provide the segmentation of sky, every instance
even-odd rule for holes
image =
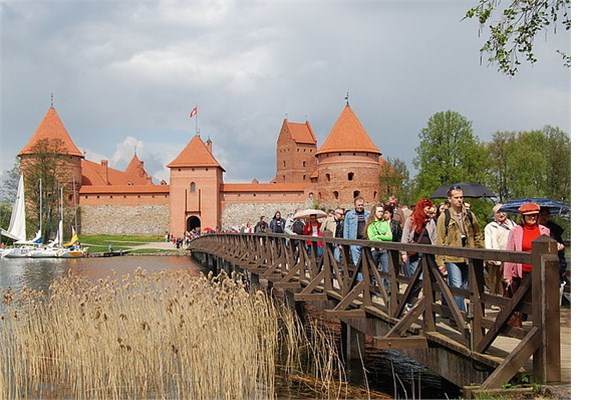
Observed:
[[[1,170],[3,174],[14,166],[15,157],[35,131],[52,102],[76,145],[93,161],[108,160],[111,167],[124,170],[135,151],[156,183],[169,179],[167,166],[196,133],[196,120],[188,115],[197,106],[199,136],[213,141],[213,153],[226,171],[225,182],[268,182],[275,176],[276,142],[284,117],[293,122],[310,121],[321,146],[345,106],[348,93],[350,105],[384,156],[402,159],[412,172],[420,132],[435,113],[452,109],[471,121],[475,136],[488,142],[496,131],[528,131],[551,125],[571,134],[571,70],[565,67],[556,49],[570,52],[570,34],[560,30],[557,35],[550,32],[535,39],[536,65],[523,64],[515,77],[507,77],[478,53],[485,39],[476,20],[460,20],[476,1],[412,1],[189,1],[185,2],[113,1],[1,1]]]

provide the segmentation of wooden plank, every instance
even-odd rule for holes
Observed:
[[[296,289],[301,288],[301,284],[298,282],[274,282],[273,285],[274,287],[284,289]]]
[[[361,309],[342,310],[338,310],[332,309],[334,310],[325,310],[326,314],[330,316],[334,317],[338,319],[351,318],[364,318],[365,316],[365,311]]]
[[[527,361],[539,346],[540,338],[540,332],[537,327],[533,327],[526,336],[504,360],[499,367],[495,369],[493,373],[486,380],[481,386],[481,389],[496,389],[501,387],[501,385],[509,381]]]
[[[393,338],[385,337],[373,337],[373,345],[375,348],[384,350],[387,349],[391,349],[400,350],[408,348],[427,348],[428,344],[427,339],[423,336],[412,336],[408,337],[397,337]]]
[[[327,294],[323,293],[298,293],[294,294],[294,300],[299,301],[304,301],[308,302],[315,301],[324,301],[328,300],[328,298]]]

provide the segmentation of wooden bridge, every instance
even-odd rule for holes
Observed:
[[[272,287],[281,289],[289,300],[296,302],[313,302],[340,321],[342,328],[342,348],[347,359],[356,358],[364,348],[365,335],[372,337],[374,346],[381,349],[396,349],[460,387],[475,386],[482,390],[497,389],[520,373],[530,375],[532,382],[540,384],[570,384],[570,321],[561,325],[558,264],[555,241],[547,237],[541,237],[534,241],[532,253],[514,252],[383,242],[320,238],[324,243],[322,257],[316,257],[315,242],[307,248],[306,242],[314,237],[277,234],[211,234],[195,239],[189,247],[195,258],[217,270],[244,270],[254,283],[265,279]],[[484,292],[483,260],[497,260],[533,264],[532,272],[511,299]],[[385,276],[378,268],[371,255],[371,246],[386,249],[392,260],[401,251],[416,251],[424,254],[416,272],[411,279],[397,272]],[[468,258],[469,288],[450,288],[430,256],[437,253]],[[521,328],[509,326],[508,321],[516,310],[529,316]],[[351,263],[350,246],[362,246],[361,260],[357,268]],[[417,301],[409,308],[409,293],[416,284],[422,288]],[[456,295],[464,297],[468,311],[460,311],[455,299]],[[334,247],[341,249],[339,262],[334,256]],[[385,290],[384,278],[391,282],[391,290]]]

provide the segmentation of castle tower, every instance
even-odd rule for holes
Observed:
[[[360,195],[369,203],[379,200],[380,190],[380,157],[382,153],[374,144],[351,107],[347,104],[321,147],[317,152],[317,167],[313,177],[315,194],[319,201],[331,204],[352,205],[354,197]]]
[[[27,214],[31,223],[36,217],[39,221],[39,180],[42,180],[44,198],[47,205],[55,215],[58,211],[59,197],[55,181],[63,190],[63,203],[65,210],[65,221],[74,223],[76,209],[79,205],[79,193],[82,183],[82,161],[84,157],[73,141],[61,120],[55,108],[51,106],[31,138],[18,154],[20,161],[20,169],[25,179],[26,197],[29,201]],[[51,228],[45,222],[44,229]],[[46,237],[49,231],[43,233]],[[44,214],[49,215],[46,209]]]
[[[170,193],[169,197],[170,209],[169,224],[170,232],[178,236],[182,236],[184,232],[197,227],[209,227],[214,229],[219,225],[221,217],[220,190],[223,183],[223,175],[225,171],[213,155],[209,147],[196,134],[174,160],[166,166],[170,169]]]
[[[315,156],[317,149],[316,143],[317,141],[309,122],[301,123],[297,123],[289,122],[286,117],[283,122],[277,142],[277,167],[276,176],[274,180],[275,183],[310,183],[310,174],[315,170],[316,164],[316,160]]]

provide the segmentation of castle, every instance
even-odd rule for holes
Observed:
[[[154,184],[144,168],[144,164],[135,153],[124,172],[111,168],[107,159],[97,163],[85,159],[67,131],[55,108],[51,106],[28,142],[19,153],[21,172],[26,176],[33,160],[40,157],[39,145],[43,140],[61,143],[62,170],[57,179],[64,185],[73,189],[67,200],[72,205],[79,208],[81,234],[158,235],[170,232],[177,236],[195,228],[236,226],[250,221],[253,225],[261,214],[270,219],[275,210],[280,210],[284,216],[298,208],[307,208],[317,204],[328,207],[352,207],[354,197],[361,195],[368,203],[379,200],[382,153],[373,142],[352,109],[347,103],[321,147],[317,147],[316,137],[309,122],[297,123],[284,119],[277,141],[277,161],[275,178],[270,183],[223,183],[225,170],[212,153],[212,140],[203,141],[199,135],[194,135],[189,142],[167,166],[170,171],[170,181]]]

